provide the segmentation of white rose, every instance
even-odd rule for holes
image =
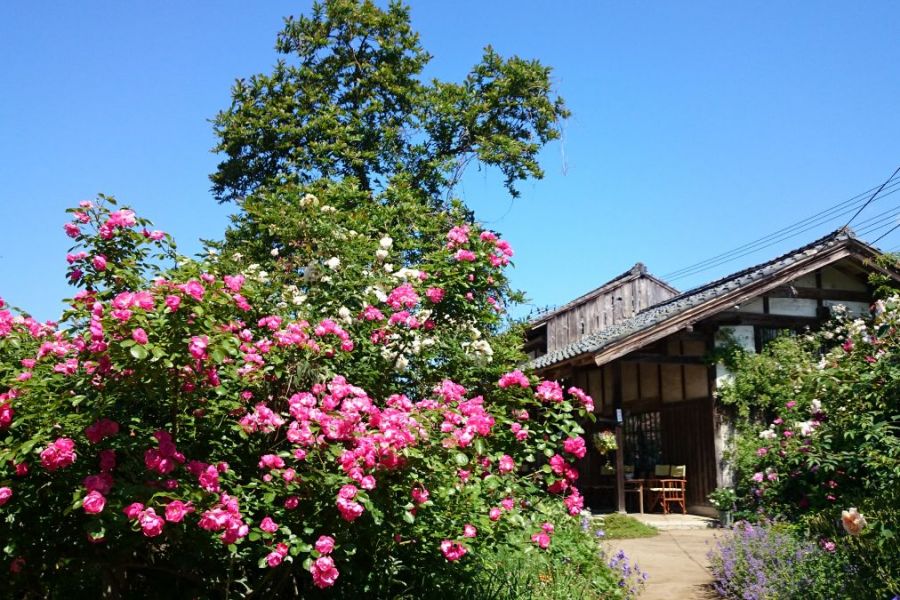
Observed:
[[[332,257],[324,262],[325,266],[326,266],[333,270],[337,269],[341,263],[340,259],[337,257]]]
[[[393,243],[393,241],[391,237],[385,236],[379,241],[379,244],[382,249],[386,250],[390,249]]]
[[[378,249],[375,253],[376,258],[380,261],[382,261],[386,259],[389,254],[387,250],[382,249]]]

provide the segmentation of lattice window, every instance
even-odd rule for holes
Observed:
[[[661,461],[662,451],[662,440],[661,413],[657,411],[626,415],[624,421],[624,464],[633,465],[636,474],[652,472],[656,464]]]

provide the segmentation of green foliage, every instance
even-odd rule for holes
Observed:
[[[709,502],[720,511],[728,511],[733,510],[737,499],[737,495],[734,489],[730,487],[719,487],[708,495]]]
[[[597,518],[597,525],[604,533],[603,539],[627,539],[648,537],[652,537],[658,535],[658,530],[653,526],[643,523],[632,517],[618,513],[612,513]]]
[[[844,555],[832,554],[802,539],[795,531],[780,524],[739,522],[726,535],[719,537],[710,555],[710,567],[714,577],[713,588],[718,597],[733,600],[849,600],[856,597],[851,594],[848,582],[854,575]]]
[[[779,338],[759,355],[741,356],[736,363],[733,382],[723,392],[723,400],[737,407],[743,417],[732,456],[743,515],[784,519],[797,524],[798,530],[818,541],[835,545],[835,552],[860,572],[854,583],[858,597],[899,592],[900,584],[895,566],[900,563],[895,529],[900,513],[900,347],[900,296],[875,302],[871,319],[838,318],[832,325],[812,335]],[[848,535],[841,526],[842,515],[853,507],[863,514],[867,525]],[[752,419],[767,419],[768,426]]]
[[[311,16],[286,19],[275,48],[286,57],[276,64],[272,73],[238,80],[232,90],[232,105],[216,117],[215,124],[219,142],[215,150],[227,155],[212,178],[214,194],[222,201],[239,201],[252,194],[290,184],[308,185],[325,179],[337,182],[349,179],[363,192],[385,192],[391,187],[410,191],[417,196],[438,204],[459,178],[466,165],[473,160],[500,169],[510,193],[516,196],[515,182],[543,174],[536,157],[543,144],[559,136],[559,121],[569,115],[562,100],[551,93],[550,69],[535,61],[515,57],[504,59],[488,46],[481,60],[461,83],[423,80],[422,73],[430,58],[410,24],[409,9],[396,1],[383,10],[369,0],[327,0],[314,6]]]

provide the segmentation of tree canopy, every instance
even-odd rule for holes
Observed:
[[[282,55],[271,72],[235,81],[231,106],[217,115],[214,128],[219,140],[215,150],[225,157],[211,176],[214,192],[219,202],[240,201],[251,194],[289,184],[307,184],[324,179],[334,181],[350,179],[363,191],[384,192],[390,185],[407,188],[437,204],[444,201],[468,164],[474,161],[500,169],[509,193],[517,197],[516,182],[544,175],[536,157],[544,144],[559,137],[560,122],[569,114],[562,99],[553,93],[550,68],[537,61],[516,57],[504,58],[487,45],[481,60],[460,83],[424,79],[423,72],[431,57],[421,46],[418,34],[411,28],[409,8],[396,1],[383,10],[368,0],[328,0],[314,5],[311,15],[286,19],[275,46]]]

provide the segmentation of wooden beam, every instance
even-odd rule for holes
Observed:
[[[618,418],[619,413],[622,409],[622,400],[623,396],[622,387],[622,376],[621,363],[617,363],[612,366],[613,374],[613,390],[614,418],[616,422],[615,434],[617,446],[616,457],[616,482],[617,504],[617,511],[624,514],[626,512],[625,508],[624,447],[624,441],[623,422],[620,422]]]
[[[673,356],[649,353],[633,353],[622,358],[620,362],[629,363],[652,364],[706,364],[707,362],[703,356]]]
[[[867,292],[851,290],[831,289],[822,289],[805,287],[785,286],[780,286],[767,294],[767,298],[799,298],[804,299],[850,301],[867,302],[871,302],[871,295]]]
[[[744,313],[733,311],[724,311],[707,319],[722,325],[751,325],[782,328],[793,328],[806,326],[814,327],[820,324],[821,320],[815,317],[806,317],[786,315]]]

